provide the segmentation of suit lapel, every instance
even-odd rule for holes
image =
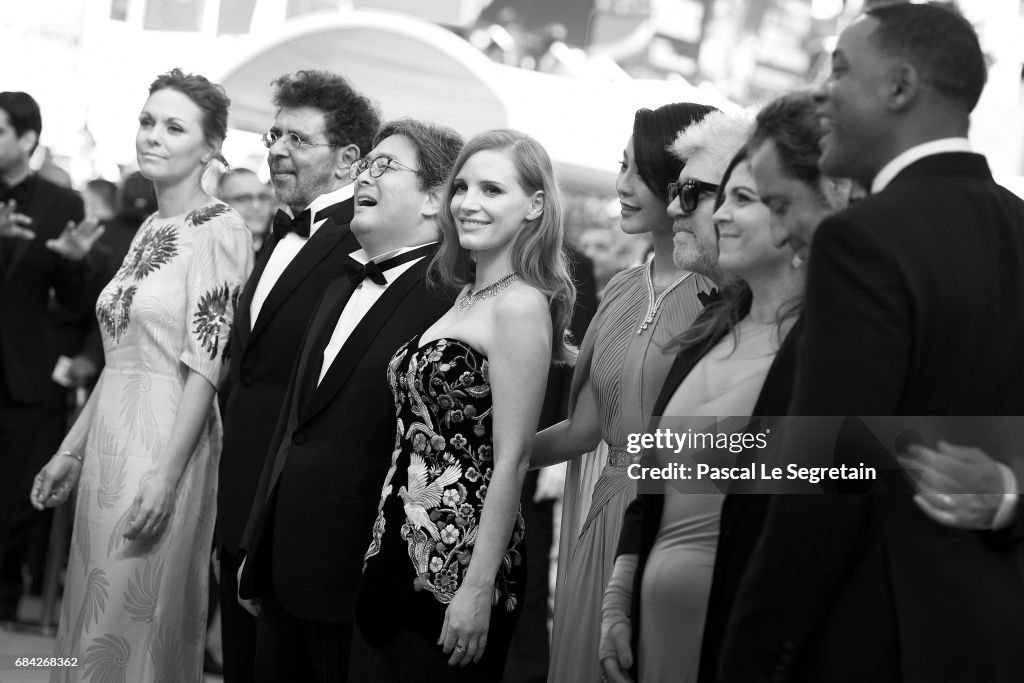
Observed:
[[[342,278],[329,285],[320,303],[311,320],[306,335],[306,342],[302,346],[292,380],[293,386],[289,389],[292,399],[284,405],[288,412],[288,434],[294,432],[304,404],[302,399],[306,392],[306,385],[311,365],[320,366],[323,349],[316,343],[328,330],[333,328],[340,313],[352,292],[351,281],[347,278]],[[280,448],[275,459],[267,495],[274,489],[277,480],[285,464],[284,452]]]
[[[308,420],[325,407],[333,397],[344,385],[366,350],[375,339],[398,306],[415,286],[421,283],[430,258],[427,257],[418,262],[404,273],[390,286],[361,320],[340,350],[319,386],[314,390],[308,408],[300,417],[301,421]]]
[[[318,315],[319,321],[315,328],[311,328],[308,344],[309,359],[299,376],[300,386],[298,402],[298,414],[300,418],[305,416],[312,396],[317,389],[323,362],[323,354],[331,338],[343,311],[347,305],[353,291],[352,281],[346,276],[332,284],[332,295],[323,310],[322,315]]]
[[[271,255],[279,240],[271,233],[270,240],[261,251],[254,269],[247,281],[240,298],[237,309],[236,316],[239,337],[243,348],[246,347],[252,327],[251,314],[250,310],[256,287],[265,269]]]
[[[269,293],[261,308],[259,315],[252,329],[251,338],[258,336],[267,325],[274,313],[309,274],[349,233],[348,225],[354,212],[354,200],[347,200],[341,204],[339,209],[306,243],[284,271]]]
[[[720,332],[699,346],[691,346],[680,351],[674,360],[660,392],[652,413],[652,418],[662,416],[665,409],[680,384],[691,371],[698,361],[716,345],[726,334]],[[711,314],[705,309],[693,323],[694,327]]]

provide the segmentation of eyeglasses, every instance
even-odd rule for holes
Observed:
[[[702,195],[718,192],[719,185],[691,179],[680,183],[669,183],[667,187],[668,195],[668,203],[670,204],[678,197],[681,210],[686,214],[695,210]]]
[[[279,140],[283,140],[287,148],[291,151],[295,151],[304,146],[309,147],[316,147],[320,146],[327,147],[334,147],[338,146],[328,143],[313,143],[305,141],[301,137],[294,133],[289,133],[281,134],[274,131],[267,131],[260,137],[266,148],[270,148]]]
[[[385,156],[378,156],[370,161],[366,157],[356,160],[350,167],[350,178],[354,180],[365,171],[368,170],[371,178],[379,178],[389,169],[403,170],[419,174],[420,171],[410,168],[393,158]]]

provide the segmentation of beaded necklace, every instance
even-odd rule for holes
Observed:
[[[460,312],[471,308],[478,302],[495,296],[521,277],[516,272],[512,272],[474,293],[471,288],[457,300],[457,310]]]

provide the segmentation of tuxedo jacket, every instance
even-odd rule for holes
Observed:
[[[745,563],[742,558],[749,556],[759,535],[761,521],[768,497],[764,495],[746,495],[729,491],[725,497],[723,504],[717,553],[704,633],[704,648],[724,630],[723,617],[727,616],[734,588],[742,574]],[[665,498],[664,494],[642,493],[627,508],[616,554],[637,554],[639,558],[633,586],[631,609],[633,652],[639,653],[641,593],[643,573],[661,524]],[[769,417],[783,415],[789,404],[796,361],[796,341],[802,324],[798,320],[784,339],[769,369],[755,404],[753,415]],[[651,415],[661,416],[676,390],[701,359],[730,332],[724,331],[700,345],[683,349],[674,360]],[[706,310],[693,324],[700,324],[709,314]],[[638,675],[635,662],[632,673],[635,679]]]
[[[8,393],[14,400],[23,403],[40,402],[50,397],[50,377],[55,356],[48,315],[51,287],[61,305],[76,314],[84,313],[91,303],[87,283],[89,269],[86,263],[75,263],[48,249],[45,241],[58,238],[69,221],[81,221],[84,216],[83,204],[77,193],[52,183],[38,176],[32,176],[23,182],[31,183],[31,199],[27,206],[19,205],[18,212],[28,215],[33,221],[29,228],[36,233],[33,240],[3,238],[4,257],[0,259],[0,381],[4,382]]]
[[[453,303],[454,296],[439,296],[427,289],[424,279],[430,256],[415,263],[392,283],[354,329],[318,386],[324,349],[351,294],[351,280],[346,277],[332,284],[319,302],[305,335],[259,486],[243,542],[246,562],[238,592],[244,597],[265,595],[271,589],[278,602],[294,616],[313,621],[351,624],[354,598],[395,443],[396,407],[387,379],[387,366],[395,350],[436,321]]]
[[[225,405],[224,437],[219,472],[217,532],[219,541],[231,552],[237,554],[259,480],[303,336],[317,302],[329,283],[346,274],[343,265],[360,246],[348,228],[355,207],[352,199],[334,205],[333,211],[292,260],[269,292],[254,327],[249,314],[256,287],[278,240],[271,235],[240,297],[230,339],[229,393]]]
[[[983,156],[950,152],[927,157],[904,169],[885,190],[824,221],[813,239],[802,334],[791,415],[905,416],[907,432],[931,446],[939,439],[979,448],[1020,471],[1024,440],[1019,419],[948,416],[1020,416],[1024,408],[1024,202],[994,183]],[[719,677],[726,681],[1018,681],[1024,679],[1024,590],[1017,545],[1022,505],[1014,528],[1004,532],[962,531],[937,524],[917,509],[908,490],[876,495],[772,496],[758,546],[736,597],[719,660]],[[835,449],[856,454],[885,453],[896,445],[870,426],[873,418],[849,418],[836,438]]]

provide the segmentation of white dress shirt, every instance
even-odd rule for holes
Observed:
[[[389,286],[411,267],[422,260],[425,256],[382,271],[387,281],[385,285],[378,285],[367,277],[355,288],[345,305],[330,339],[324,350],[318,384],[322,382],[330,367],[355,328],[384,293]],[[424,246],[426,244],[402,248],[381,254],[372,260],[379,264],[388,259]],[[362,248],[349,255],[363,265],[371,260]]]
[[[913,163],[925,157],[943,153],[956,152],[973,152],[967,137],[950,137],[931,141],[909,148],[888,162],[877,174],[872,182],[870,190],[872,194],[880,192],[903,170]]]
[[[273,287],[291,262],[307,242],[309,238],[304,238],[293,232],[289,232],[276,245],[256,286],[250,306],[250,323],[254,328],[260,311]],[[333,191],[319,196],[307,207],[311,214],[311,221],[318,211],[352,198],[354,193],[354,182]],[[325,218],[311,224],[310,237],[326,222]]]

